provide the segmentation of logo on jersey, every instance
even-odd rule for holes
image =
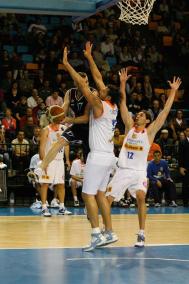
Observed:
[[[124,145],[126,149],[138,151],[143,151],[143,146],[128,144],[130,143],[125,143],[125,145]]]
[[[137,134],[135,133],[133,133],[132,136],[133,139],[137,139]]]

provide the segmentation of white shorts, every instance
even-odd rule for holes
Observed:
[[[90,152],[88,155],[86,165],[84,171],[84,178],[83,183],[82,192],[87,194],[96,195],[97,191],[101,191],[105,192],[107,187],[112,169],[115,165],[116,161],[115,156],[111,153],[94,152]]]
[[[144,191],[146,194],[147,190],[147,174],[146,170],[144,171],[140,171],[129,169],[118,168],[114,176],[111,181],[108,185],[108,189],[106,195],[109,196],[109,195],[115,198],[115,201],[119,201],[124,195],[125,191],[128,189],[131,195],[135,198],[136,198],[136,192],[140,190]]]
[[[82,183],[78,181],[76,181],[76,188],[78,188],[82,186]],[[70,178],[69,181],[69,186],[71,186],[71,181],[73,180],[74,182],[74,179]]]
[[[47,171],[47,175],[44,171],[41,177],[39,178],[39,182],[40,184],[43,183],[56,185],[57,184],[64,184],[65,182],[65,174],[64,161],[63,159],[61,160],[53,160],[48,166]]]

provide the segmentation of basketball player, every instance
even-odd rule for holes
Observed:
[[[64,149],[65,151],[65,155],[67,163],[69,163],[69,146],[67,145],[60,149],[53,160],[49,164],[46,170],[42,172],[42,174],[39,178],[39,182],[41,186],[40,193],[41,193],[42,209],[42,215],[46,217],[50,217],[51,215],[46,205],[47,195],[48,188],[50,184],[56,185],[57,193],[59,198],[60,204],[58,215],[68,215],[72,214],[66,209],[64,205],[65,193],[64,181],[65,177],[64,168]],[[54,119],[48,126],[42,129],[40,140],[40,145],[39,154],[42,161],[47,153],[54,143],[56,143],[60,137],[63,131],[62,128],[64,127],[58,122],[63,118],[59,117]]]
[[[115,102],[119,100],[119,94],[104,85],[101,75],[95,63],[91,54],[92,45],[87,43],[84,53],[89,62],[90,68],[94,79],[99,91],[99,95],[102,99],[99,98],[96,94],[91,92],[89,87],[85,80],[71,67],[67,60],[67,48],[64,49],[64,56],[63,63],[66,69],[70,74],[73,80],[77,82],[78,86],[87,100],[91,109],[90,113],[90,129],[89,142],[91,151],[88,157],[84,176],[83,191],[82,195],[86,205],[88,216],[90,220],[92,228],[92,236],[91,245],[85,249],[88,251],[92,250],[98,246],[114,242],[118,240],[117,236],[112,231],[110,208],[104,193],[107,185],[112,168],[114,166],[115,158],[113,151],[113,144],[112,139],[116,122],[117,111],[117,106]],[[37,175],[40,175],[40,171],[46,167],[50,161],[54,158],[56,154],[65,144],[66,139],[68,140],[69,132],[63,134],[63,138],[56,143],[48,153],[40,167],[38,172],[35,171]],[[100,233],[98,214],[98,205],[100,207],[104,222],[106,231],[104,236]],[[87,113],[82,117],[74,118],[74,122],[81,123],[88,121],[89,117]]]
[[[130,117],[126,103],[126,95],[125,91],[126,87],[126,82],[128,78],[127,69],[122,69],[120,73],[120,83],[121,98],[120,109],[123,121],[125,125],[125,137],[118,161],[118,168],[108,187],[108,191],[107,193],[110,204],[114,201],[119,201],[124,194],[126,187],[132,196],[136,198],[138,209],[139,228],[140,228],[135,246],[138,247],[143,247],[145,241],[144,228],[145,230],[146,209],[145,198],[147,190],[147,158],[150,147],[157,133],[163,125],[169,113],[175,97],[176,92],[181,84],[181,79],[174,77],[172,82],[168,81],[171,91],[164,108],[155,120],[150,125],[150,115],[145,111],[140,111],[136,116],[134,121],[131,116]]]
[[[63,105],[65,116],[68,115],[69,109],[70,107],[76,117],[82,116],[86,111],[87,113],[86,104],[87,106],[87,101],[78,87],[76,82],[74,82],[76,88],[72,88],[67,91],[64,98],[64,102]],[[89,150],[88,139],[89,130],[88,127],[88,123],[83,123],[79,125],[79,128],[76,124],[72,126],[72,131],[76,140],[82,140],[83,144],[84,157],[86,158],[88,154]],[[87,74],[83,72],[79,72],[80,76],[85,79],[86,83],[87,85],[88,83],[88,79]],[[89,87],[91,91],[92,92],[96,92],[95,88]]]
[[[92,57],[91,53],[92,45],[87,43],[84,53],[89,62],[90,68],[98,88],[99,92],[99,96],[91,92],[90,88],[84,79],[72,68],[67,59],[67,48],[64,49],[63,63],[65,68],[69,73],[74,81],[77,82],[78,86],[87,100],[90,106],[89,123],[89,142],[90,152],[88,155],[85,168],[82,192],[82,196],[86,206],[89,219],[92,229],[91,240],[91,244],[84,249],[84,251],[92,251],[95,247],[114,242],[118,240],[117,236],[112,231],[110,209],[108,202],[105,196],[106,187],[109,180],[110,174],[114,165],[115,161],[114,151],[112,139],[116,123],[117,112],[118,112],[116,101],[118,101],[119,94],[107,88],[104,84],[100,73]],[[98,207],[102,214],[106,229],[106,230],[103,236],[99,228]]]

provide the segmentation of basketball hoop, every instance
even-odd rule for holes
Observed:
[[[148,21],[149,15],[153,7],[155,0],[123,0],[117,3],[117,4],[121,11],[120,17],[119,18],[120,20],[134,25],[136,24],[140,25],[145,24],[143,25],[148,24]]]

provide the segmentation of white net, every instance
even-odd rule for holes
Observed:
[[[153,7],[154,3],[157,0],[123,0],[117,3],[117,4],[121,11],[120,17],[119,18],[120,20],[134,25],[136,24],[140,25],[145,24],[143,25],[148,24],[148,21],[149,15]]]

